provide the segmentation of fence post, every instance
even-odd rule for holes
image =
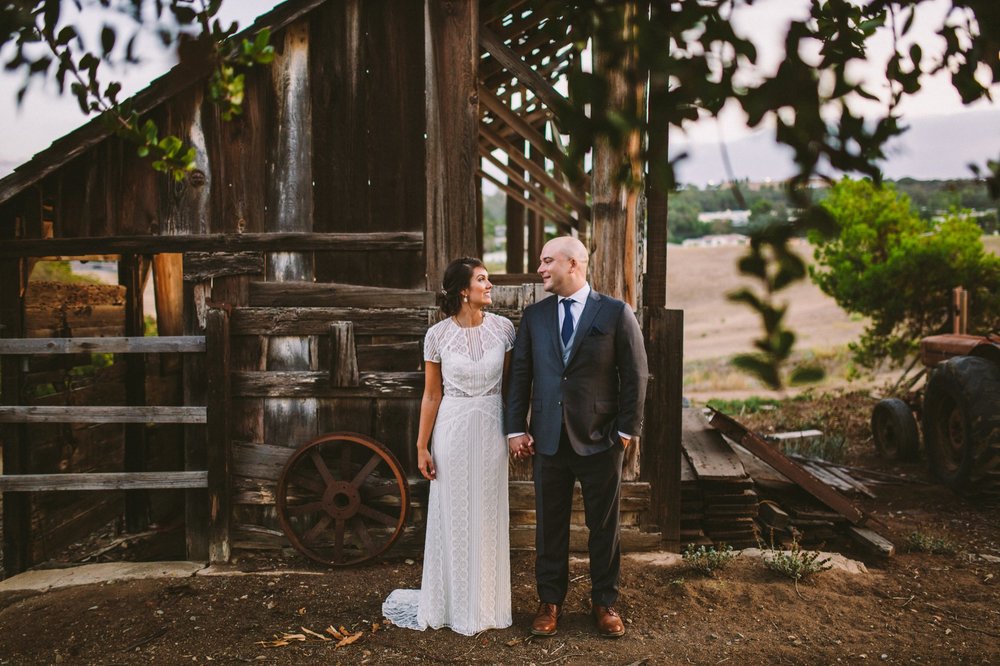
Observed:
[[[230,382],[230,351],[229,314],[226,309],[214,308],[208,310],[206,332],[206,388],[207,400],[206,455],[207,459],[209,516],[208,527],[209,562],[228,562],[230,558],[231,447],[229,434]]]

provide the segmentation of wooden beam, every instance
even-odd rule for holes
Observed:
[[[425,0],[426,159],[427,209],[425,228],[426,285],[428,290],[435,291],[451,258],[475,254],[476,234],[472,221],[476,219],[476,191],[474,179],[478,162],[477,144],[479,116],[477,94],[478,40],[478,2],[449,2],[445,0]]]
[[[293,307],[242,307],[233,309],[231,326],[233,335],[328,335],[330,321],[353,321],[356,335],[424,335],[437,308],[384,309]]]
[[[270,252],[355,251],[381,250],[416,251],[423,249],[423,234],[419,232],[320,233],[302,232],[277,232],[273,233],[159,235],[149,236],[115,236],[18,240],[7,241],[0,246],[0,258],[34,257],[56,255],[73,256],[116,253],[151,254],[198,251],[205,252],[263,251]]]
[[[208,549],[210,562],[228,562],[231,554],[230,523],[232,490],[231,485],[232,451],[230,439],[229,415],[231,406],[229,313],[222,308],[211,308],[207,315],[206,339],[209,352],[206,357],[206,448],[208,503]]]
[[[480,31],[479,41],[482,47],[519,80],[521,84],[542,100],[550,109],[554,110],[566,105],[567,101],[549,82],[533,69],[516,53],[499,39],[497,35],[490,28],[483,26]]]
[[[329,372],[301,371],[243,371],[232,373],[232,393],[234,397],[279,398],[317,398],[350,397],[391,398],[420,397],[423,388],[424,376],[422,372],[360,372],[358,386],[336,387],[331,381]]]
[[[531,174],[532,178],[553,192],[556,196],[570,205],[582,216],[589,219],[591,212],[589,207],[584,200],[565,186],[545,170],[543,166],[531,160],[515,147],[486,125],[480,125],[480,135],[490,143],[507,154],[510,160]]]
[[[753,432],[749,430],[730,417],[713,409],[710,424],[735,441],[799,486],[822,503],[846,518],[854,525],[863,525],[870,517],[859,509],[844,496],[812,475]]]
[[[61,474],[28,474],[0,476],[0,492],[10,492],[108,490],[206,488],[208,473],[204,471],[189,471],[185,472],[101,473]]]
[[[205,407],[150,406],[1,406],[0,411],[0,423],[206,423]]]
[[[330,326],[330,381],[332,387],[354,387],[360,384],[357,353],[352,322],[332,322]]]
[[[144,266],[142,256],[124,253],[118,263],[119,283],[126,288],[125,301],[124,334],[133,340],[144,334],[144,315],[143,298],[145,275],[148,265]],[[146,427],[144,423],[133,422],[124,424],[124,472],[137,473],[146,471],[147,451]],[[146,406],[146,371],[145,356],[130,354],[125,357],[125,395],[128,406]],[[126,531],[133,533],[145,531],[149,524],[149,497],[146,491],[137,489],[125,492],[125,519]]]
[[[497,118],[506,124],[518,134],[529,142],[545,156],[557,164],[561,164],[567,157],[540,134],[526,121],[510,109],[491,92],[480,88],[479,97],[484,106]]]
[[[575,220],[560,202],[548,197],[543,186],[536,181],[529,182],[515,170],[495,156],[484,146],[481,150],[481,155],[503,172],[508,178],[508,185],[513,186],[521,191],[527,191],[528,197],[550,212],[547,216],[565,220],[572,226],[575,226]]]
[[[0,341],[0,354],[39,355],[93,353],[133,353],[137,354],[166,353],[205,352],[206,345],[204,336],[179,336],[145,337],[127,336],[125,337],[34,338],[6,339]]]
[[[186,252],[183,257],[183,281],[188,282],[199,282],[221,277],[241,275],[259,275],[264,273],[264,256],[262,252]]]
[[[477,174],[489,180],[511,197],[525,205],[533,212],[538,214],[547,219],[551,220],[558,226],[567,231],[575,227],[573,218],[567,215],[558,215],[535,200],[528,198],[523,195],[515,188],[481,169],[477,169]]]
[[[249,286],[249,306],[314,307],[353,307],[386,308],[431,307],[435,306],[435,294],[429,291],[330,283],[294,282],[252,282]]]
[[[624,139],[624,147],[615,147],[605,138],[598,138],[593,146],[591,191],[592,197],[592,245],[594,249],[590,264],[592,286],[598,291],[622,300],[634,308],[638,307],[637,281],[639,228],[637,218],[639,193],[642,174],[639,168],[639,137],[636,131]],[[636,91],[629,89],[621,63],[615,66],[613,58],[595,44],[594,71],[609,83],[608,109],[628,116],[636,113],[635,97]],[[623,164],[629,164],[632,172],[631,186],[618,182]],[[619,11],[625,13],[624,24],[630,25],[629,15],[636,11],[634,0],[628,0]]]
[[[683,330],[683,311],[651,307],[644,310],[643,322],[650,376],[646,400],[642,460],[639,477],[651,484],[651,518],[661,529],[665,548],[674,552],[680,552],[681,469],[682,461]]]
[[[650,307],[667,306],[667,244],[669,236],[668,219],[669,202],[667,177],[669,144],[669,119],[670,101],[668,97],[668,79],[665,73],[650,71],[649,76],[649,91],[647,104],[648,144],[645,183],[647,210],[646,274],[643,282],[644,294],[644,305]],[[654,2],[650,4],[651,20],[655,23],[666,18],[662,15],[666,10]]]

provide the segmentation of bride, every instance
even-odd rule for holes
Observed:
[[[512,623],[511,606],[507,461],[508,449],[502,429],[502,388],[515,335],[512,323],[503,317],[483,311],[490,303],[492,286],[481,260],[462,257],[451,262],[444,272],[441,310],[448,317],[430,328],[424,337],[425,386],[421,405],[417,446],[419,471],[430,483],[422,580],[420,590],[394,590],[383,604],[383,615],[398,626],[419,630],[447,627],[460,634],[473,635],[485,629],[509,627]]]

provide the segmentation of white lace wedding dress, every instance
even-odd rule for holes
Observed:
[[[398,626],[419,630],[446,627],[465,635],[473,635],[485,629],[509,627],[512,623],[510,577],[508,487],[508,450],[502,427],[502,372],[505,353],[513,347],[514,327],[508,319],[487,312],[481,326],[463,329],[451,317],[431,327],[426,334],[424,360],[441,363],[444,395],[437,414],[430,447],[438,477],[430,483],[422,580],[420,590],[394,590],[383,604],[383,615]]]

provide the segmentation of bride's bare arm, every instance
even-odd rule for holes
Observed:
[[[429,445],[431,436],[443,393],[443,382],[440,364],[428,361],[425,364],[425,386],[421,403],[417,443],[418,468],[422,475],[429,480],[434,480],[436,476],[436,471],[433,460],[429,450]]]

